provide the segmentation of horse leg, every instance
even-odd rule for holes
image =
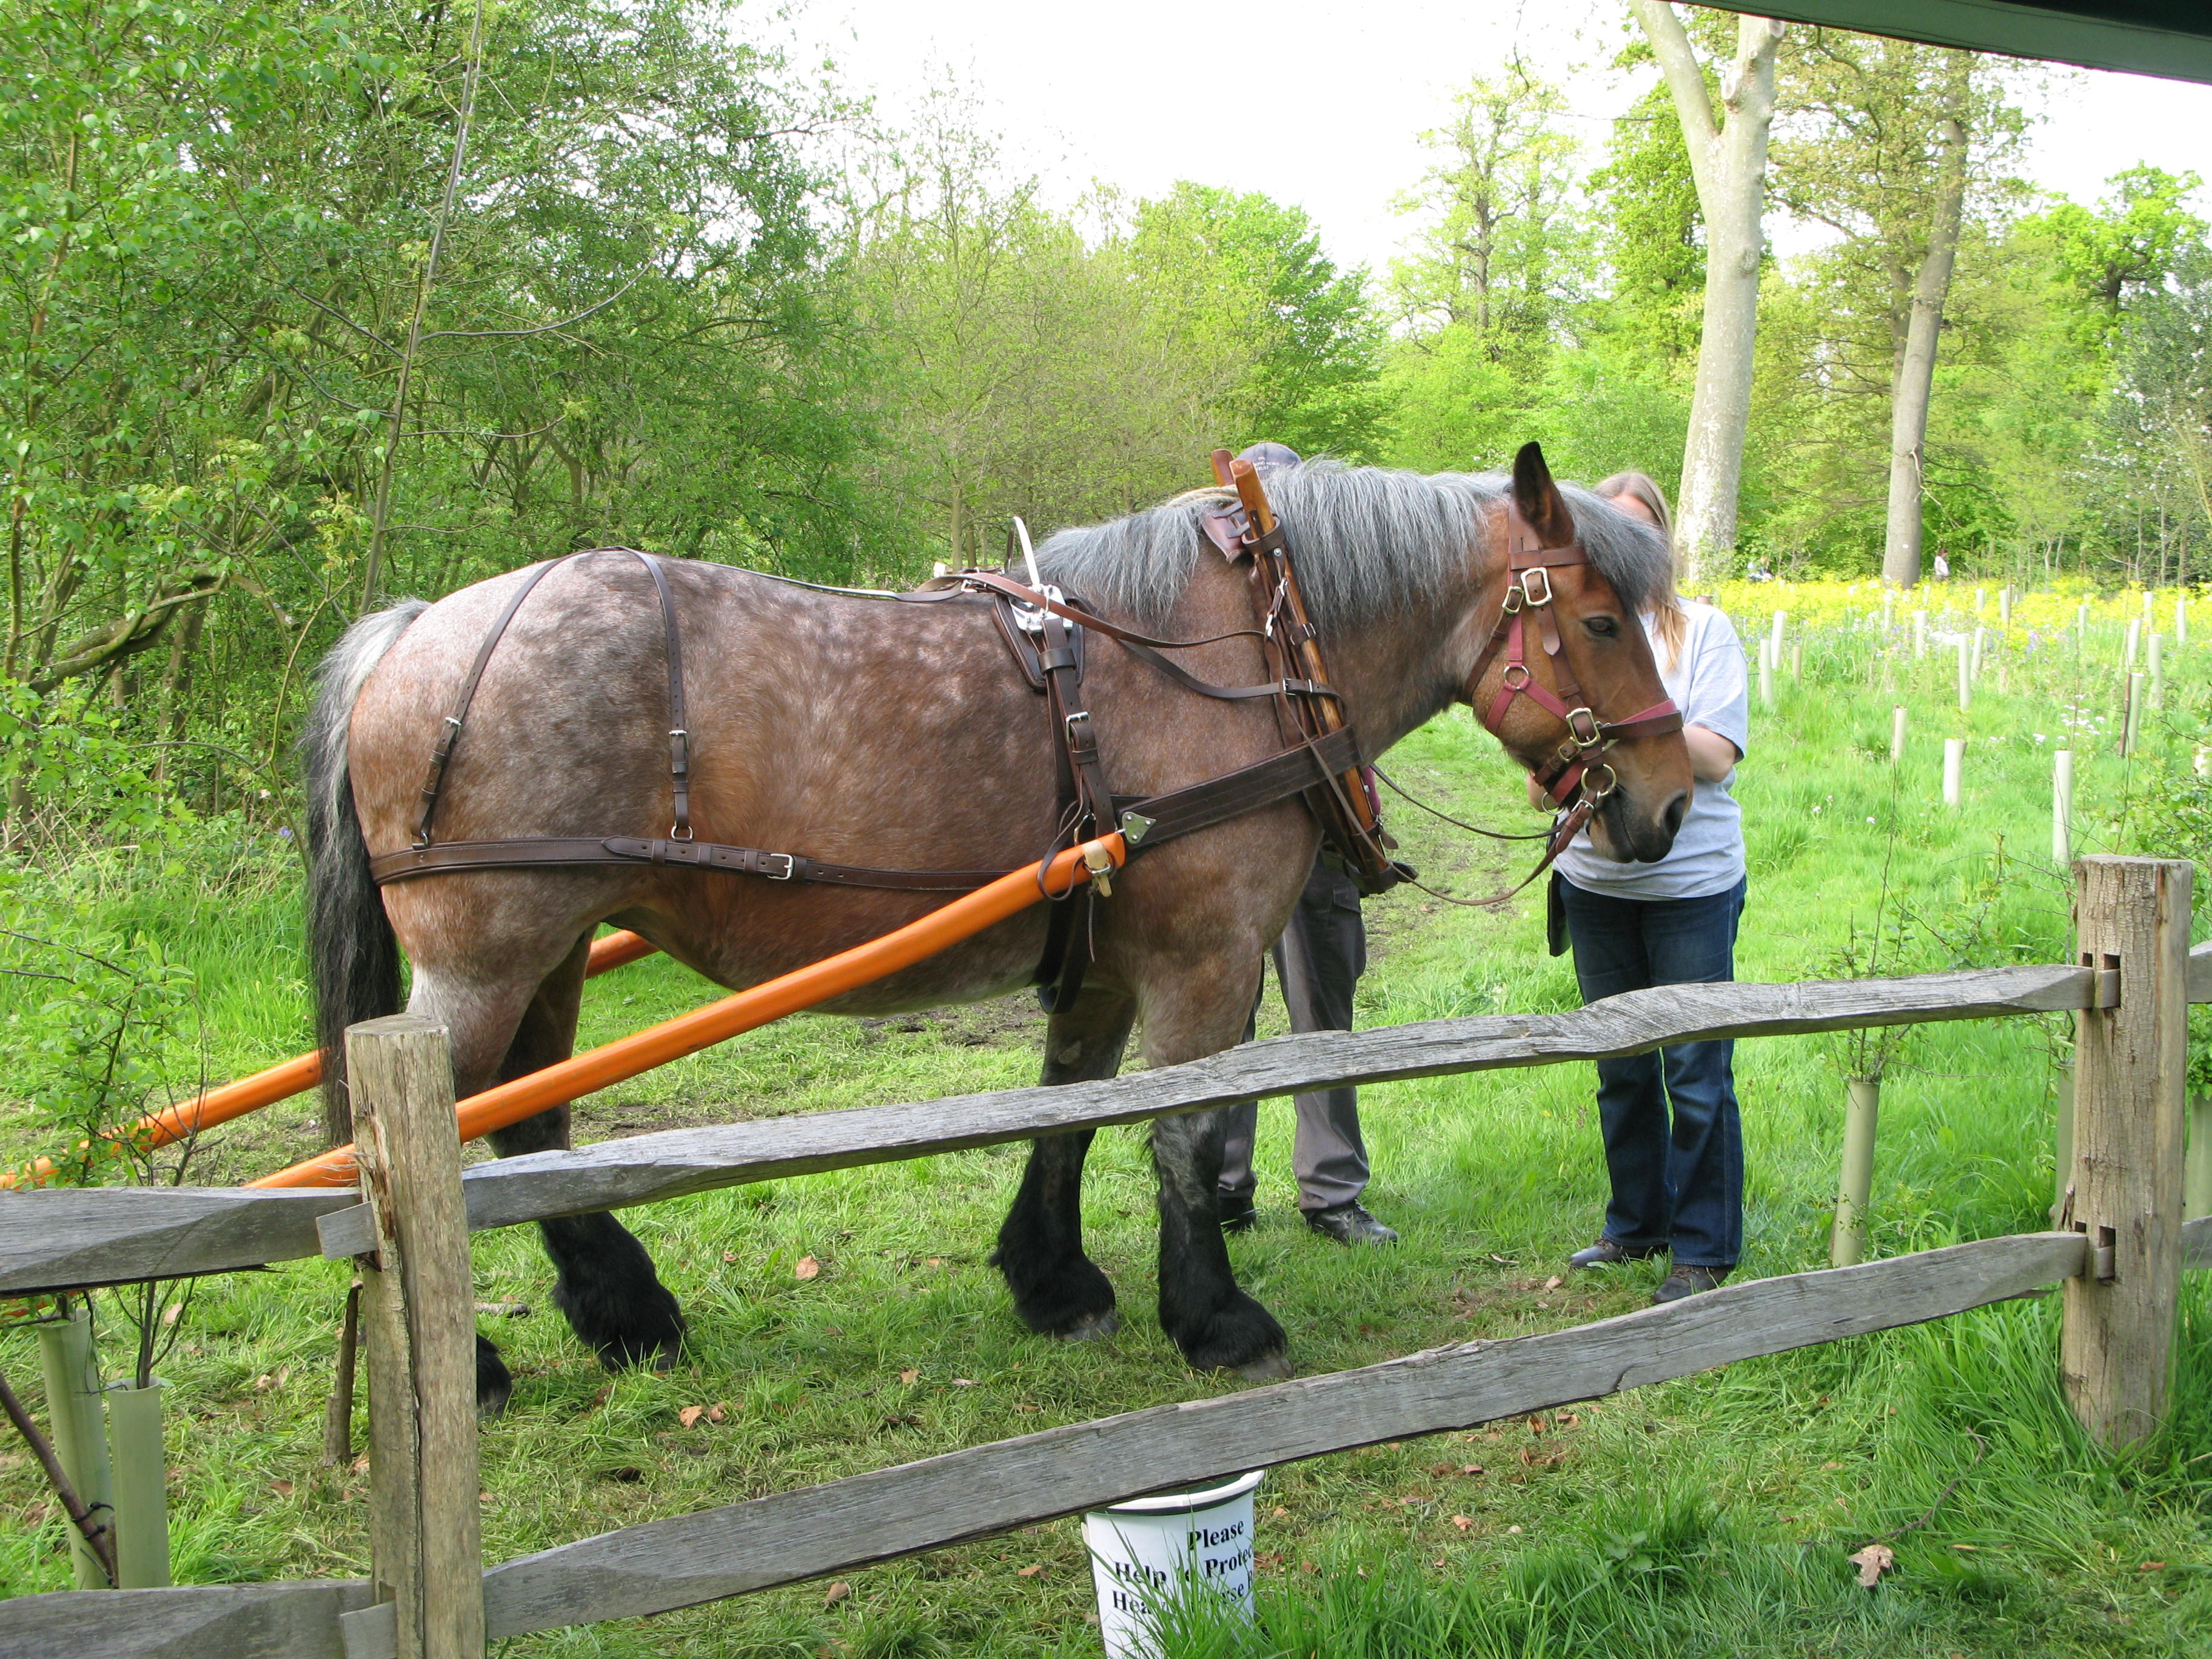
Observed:
[[[1195,1370],[1232,1369],[1255,1381],[1289,1376],[1285,1332],[1261,1304],[1237,1288],[1219,1221],[1217,1190],[1229,1121],[1225,1109],[1163,1117],[1153,1123],[1152,1146],[1159,1182],[1159,1314],[1163,1327]],[[1146,1058],[1156,1067],[1218,1053],[1237,1042],[1253,1001],[1258,972],[1257,955],[1242,969],[1219,961],[1204,964],[1204,971],[1146,988],[1145,1022]]]
[[[678,1301],[660,1283],[646,1249],[609,1212],[551,1218],[539,1223],[543,1242],[557,1274],[552,1297],[575,1332],[610,1370],[649,1362],[664,1371],[674,1364],[687,1328]],[[587,933],[566,960],[536,989],[498,1069],[497,1080],[505,1081],[570,1057],[573,1048],[590,941]],[[570,1109],[564,1103],[489,1135],[495,1153],[506,1157],[570,1146]],[[484,1353],[492,1346],[479,1338],[479,1392],[482,1400]]]
[[[1005,1273],[1019,1316],[1032,1331],[1079,1340],[1109,1334],[1119,1326],[1113,1287],[1104,1273],[1085,1255],[1082,1248],[1080,1194],[1082,1169],[1095,1132],[1082,1129],[1035,1140],[1018,1192],[990,1261]],[[1117,1071],[1133,1017],[1133,1002],[1122,993],[1094,984],[1086,987],[1071,1008],[1049,1018],[1042,1081],[1046,1085],[1109,1078]]]

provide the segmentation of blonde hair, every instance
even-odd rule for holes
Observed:
[[[1663,589],[1656,598],[1652,615],[1656,635],[1664,652],[1664,666],[1671,672],[1676,665],[1686,635],[1686,618],[1674,580],[1674,548],[1671,514],[1661,487],[1646,474],[1633,471],[1614,473],[1595,486],[1593,494],[1610,501],[1625,496],[1633,498],[1651,513],[1667,544],[1669,573]]]

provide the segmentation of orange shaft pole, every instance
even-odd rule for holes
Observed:
[[[1037,864],[1018,870],[884,936],[606,1045],[470,1097],[457,1106],[461,1139],[472,1139],[860,988],[937,953],[1041,900],[1046,888],[1059,895],[1088,877],[1085,855],[1095,849],[1116,867],[1127,858],[1126,842],[1115,833],[1060,853],[1042,872]],[[247,1184],[258,1188],[343,1186],[356,1180],[351,1146],[348,1145]]]
[[[137,1141],[150,1148],[165,1146],[317,1087],[322,1078],[321,1053],[314,1050],[241,1079],[208,1091],[192,1099],[143,1117],[117,1139]],[[593,941],[586,976],[593,976],[655,952],[658,948],[638,934],[625,930]],[[56,1166],[52,1159],[40,1157],[30,1168],[33,1182],[51,1173]],[[0,1172],[0,1190],[16,1185],[15,1175]]]

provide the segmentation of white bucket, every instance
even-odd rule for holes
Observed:
[[[1253,1471],[1214,1488],[1139,1498],[1085,1515],[1084,1534],[1092,1564],[1105,1650],[1109,1659],[1158,1659],[1158,1602],[1208,1593],[1218,1595],[1250,1616],[1253,1608],[1254,1493],[1265,1471]]]

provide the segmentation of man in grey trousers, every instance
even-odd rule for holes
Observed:
[[[1272,956],[1294,1032],[1352,1029],[1356,983],[1366,963],[1358,887],[1323,855],[1316,859],[1299,901]],[[1345,1086],[1297,1095],[1293,1168],[1299,1188],[1299,1206],[1311,1230],[1342,1244],[1396,1243],[1398,1235],[1371,1215],[1359,1201],[1369,1177],[1369,1164],[1358,1123],[1356,1087]],[[1246,1231],[1257,1220],[1252,1158],[1259,1111],[1256,1101],[1229,1108],[1229,1125],[1217,1195],[1224,1230]],[[1243,455],[1261,471],[1296,465],[1299,457],[1284,445],[1255,444]]]

